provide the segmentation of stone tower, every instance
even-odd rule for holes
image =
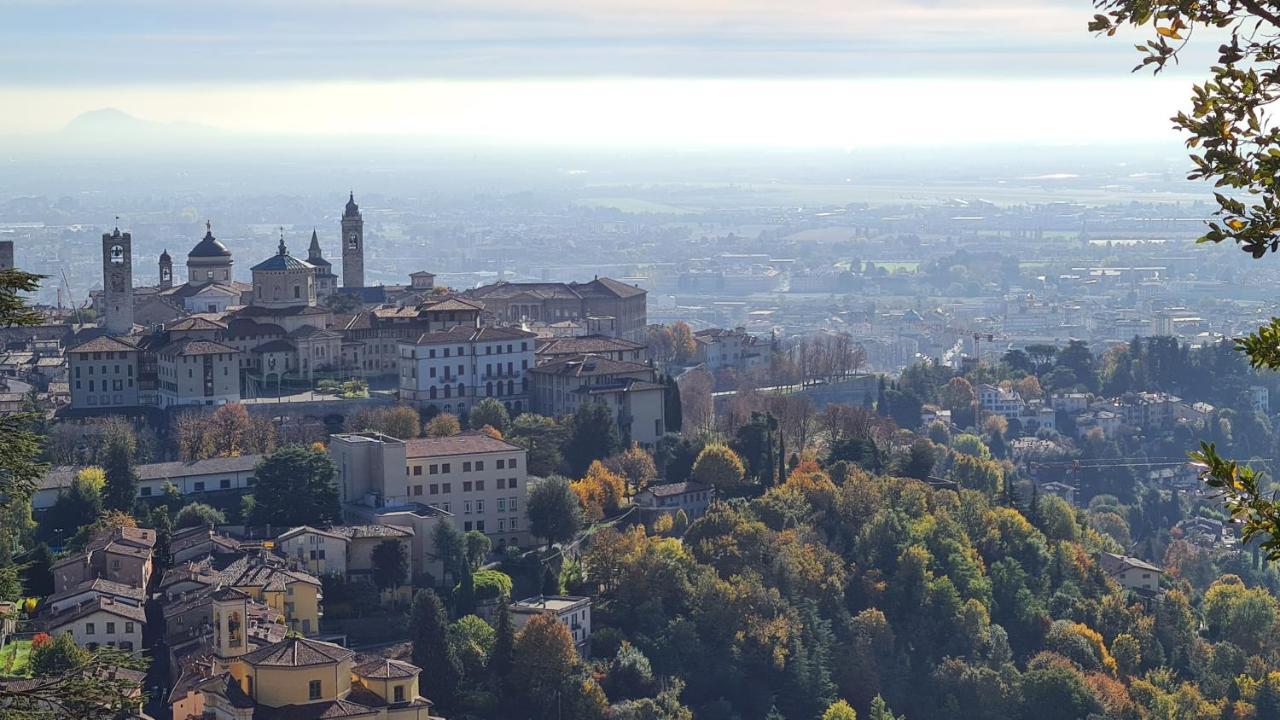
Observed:
[[[341,220],[342,240],[343,287],[348,288],[364,287],[364,237],[362,216],[356,203],[352,192],[347,203]]]
[[[247,639],[248,604],[249,598],[245,593],[226,587],[217,590],[211,595],[212,605],[214,642],[213,648],[218,657],[226,659],[244,655],[249,649]]]
[[[162,290],[172,288],[173,284],[172,271],[172,260],[166,248],[159,258],[159,286]]]
[[[103,302],[105,317],[102,325],[110,335],[117,336],[127,335],[132,331],[134,320],[131,257],[131,233],[121,233],[118,227],[111,233],[102,234],[102,254],[104,286]]]
[[[9,270],[14,268],[14,245],[12,240],[0,241],[0,270]]]

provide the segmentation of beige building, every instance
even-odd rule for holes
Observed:
[[[162,496],[166,484],[173,484],[181,495],[200,495],[205,493],[242,491],[252,487],[254,470],[262,455],[253,454],[224,458],[215,458],[193,461],[180,461],[139,465],[134,468],[139,477],[138,496],[143,499]],[[69,490],[80,468],[76,466],[58,466],[48,470],[39,482],[32,500],[32,508],[38,513],[46,510],[54,504],[59,493]]]
[[[67,351],[72,407],[76,409],[107,410],[140,406],[138,381],[139,367],[139,349],[126,339],[101,336],[72,347]]]
[[[432,720],[431,702],[420,695],[419,668],[405,662],[377,657],[360,656],[340,645],[294,636],[263,643],[263,634],[251,620],[255,613],[254,603],[246,594],[225,588],[210,595],[208,632],[199,646],[178,660],[179,677],[169,696],[169,706],[174,720],[304,720],[326,718],[361,718],[369,720]]]
[[[98,578],[138,588],[147,588],[153,569],[153,550],[156,539],[154,530],[124,527],[112,529],[101,531],[88,542],[83,550],[56,561],[51,568],[53,576],[55,595],[76,587],[88,581]]]
[[[641,288],[608,278],[598,277],[586,283],[522,283],[500,282],[467,291],[465,296],[484,302],[487,311],[500,321],[512,323],[530,322],[552,324],[564,321],[578,321],[591,326],[611,329],[614,335],[638,342],[644,342],[647,322],[647,292]],[[600,322],[609,317],[613,322]]]
[[[42,623],[45,630],[53,635],[70,633],[78,646],[93,650],[101,646],[118,648],[129,651],[142,649],[142,631],[146,621],[145,611],[141,605],[118,601],[108,595],[101,595],[70,608],[63,612],[47,616]]]
[[[181,405],[221,405],[240,401],[239,353],[236,349],[211,340],[200,340],[185,338],[172,343],[156,352],[159,406],[163,408]]]
[[[444,438],[422,438],[404,441],[377,433],[353,433],[332,435],[328,449],[337,469],[341,501],[357,509],[361,507],[375,510],[410,509],[417,504],[445,512],[460,531],[478,530],[489,535],[495,547],[525,544],[529,536],[525,510],[527,489],[526,450],[480,432],[467,432]],[[419,543],[429,541],[418,531]]]
[[[531,369],[533,410],[543,415],[558,416],[574,413],[585,403],[602,402],[608,407],[624,440],[652,446],[665,433],[664,388],[656,382],[656,370],[649,365],[615,360],[591,355],[580,355],[547,363]]]
[[[534,365],[535,334],[515,328],[481,327],[477,328],[458,327],[447,331],[422,334],[413,340],[402,340],[399,344],[400,395],[403,400],[461,415],[482,399],[490,397],[502,402],[510,413],[519,414],[529,408],[527,371]]]
[[[536,615],[545,614],[552,614],[569,629],[581,657],[589,657],[591,630],[591,598],[576,596],[538,596],[511,603],[510,608],[513,624],[517,630],[523,627]]]
[[[297,568],[316,576],[334,574],[346,577],[347,571],[346,560],[349,542],[348,538],[328,530],[323,530],[306,526],[301,526],[289,530],[276,538],[276,549]]]
[[[251,268],[253,280],[253,305],[268,308],[284,308],[296,306],[315,306],[317,302],[316,285],[316,268],[307,262],[289,255],[282,233],[277,254]]]
[[[1115,580],[1123,587],[1145,594],[1156,594],[1159,590],[1159,579],[1163,572],[1160,568],[1137,558],[1104,552],[1098,555],[1099,562],[1104,572]]]

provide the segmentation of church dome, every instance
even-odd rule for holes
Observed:
[[[162,252],[159,259],[162,261],[170,261],[171,259],[166,247]]]
[[[229,249],[212,235],[211,228],[211,223],[207,223],[207,231],[204,237],[188,254],[188,258],[209,257],[230,257],[232,254]]]

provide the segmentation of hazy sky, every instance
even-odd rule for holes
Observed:
[[[1136,58],[1128,38],[1096,39],[1083,28],[1093,11],[1089,0],[527,0],[135,0],[131,2],[60,0],[0,0],[0,134],[55,131],[80,112],[110,106],[151,120],[196,122],[229,130],[280,133],[405,133],[518,142],[569,143],[835,145],[957,144],[995,141],[1090,142],[1109,134],[1124,140],[1171,140],[1168,117],[1185,104],[1189,76],[1160,79],[1128,73]]]

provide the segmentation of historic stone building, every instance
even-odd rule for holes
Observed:
[[[342,238],[343,288],[357,288],[365,286],[364,271],[364,227],[361,213],[352,192],[345,207],[341,222]]]
[[[608,278],[598,277],[586,283],[522,283],[500,282],[466,291],[466,297],[482,301],[486,310],[500,322],[511,323],[529,322],[550,324],[565,321],[577,321],[590,331],[596,331],[639,342],[644,341],[647,321],[646,290]]]
[[[133,330],[134,318],[134,302],[132,286],[131,245],[131,233],[121,233],[118,227],[111,233],[102,234],[102,262],[104,283],[103,300],[104,327],[109,334],[118,336],[130,334]]]

